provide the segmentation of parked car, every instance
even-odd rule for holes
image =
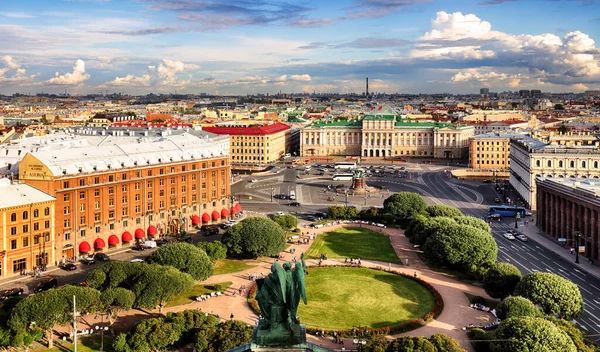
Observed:
[[[106,262],[110,261],[110,257],[104,253],[99,253],[101,252],[94,254],[94,259],[97,261],[102,262]]]
[[[183,236],[180,238],[179,239],[180,242],[192,243],[192,237],[188,235],[184,236]]]
[[[210,225],[206,226],[202,226],[201,231],[201,233],[205,236],[219,235],[219,230],[218,225]]]
[[[156,241],[148,240],[143,242],[142,241],[141,245],[147,248],[153,248],[157,247],[157,245]]]
[[[528,240],[528,238],[523,234],[519,234],[515,237],[519,240],[523,242],[527,242]]]
[[[497,203],[501,203],[501,202],[500,198],[495,198],[494,202]]]
[[[325,218],[327,217],[327,213],[323,212],[316,212],[315,215],[316,217]]]
[[[140,243],[137,244],[132,247],[132,250],[141,251],[143,251],[147,249],[147,248]]]
[[[256,183],[258,180],[254,178],[255,179],[251,179],[250,182],[252,183]]]
[[[302,205],[298,202],[292,202],[287,205],[292,206],[298,207]]]
[[[77,269],[77,265],[73,263],[67,263],[61,266],[62,269],[68,271],[72,271]]]
[[[56,288],[58,285],[57,279],[55,278],[50,278],[42,282],[34,289],[34,293],[42,292],[48,290],[52,288]]]
[[[310,215],[309,215],[305,217],[306,220],[311,221],[318,221],[318,218],[314,216]]]
[[[132,263],[145,263],[145,260],[139,258],[136,258],[129,261]]]
[[[24,290],[23,288],[12,288],[10,289],[1,290],[0,293],[0,301],[2,301],[10,297],[12,297],[19,296],[23,294]]]
[[[81,258],[80,262],[87,265],[92,265],[96,263],[96,261],[92,258],[94,257],[89,257],[87,258]]]
[[[503,237],[509,240],[515,240],[515,236],[511,233],[510,232],[506,232],[502,234]]]
[[[284,215],[285,213],[281,211],[279,211],[275,214],[278,215]]]

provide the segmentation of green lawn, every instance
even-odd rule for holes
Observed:
[[[321,254],[325,254],[330,258],[356,258],[380,261],[386,263],[391,263],[402,264],[401,260],[397,257],[387,236],[382,234],[365,228],[352,227],[340,228],[333,231],[318,235],[317,238],[307,252],[307,258],[319,258]]]
[[[101,343],[101,339],[99,334],[91,337],[78,337],[77,352],[95,352],[100,350]],[[45,348],[34,348],[33,350],[37,351],[54,352],[67,352],[74,351],[73,343],[64,342],[56,340],[54,342],[55,346],[51,349]],[[112,347],[113,337],[105,333],[104,340],[104,351],[111,351]]]
[[[213,275],[218,275],[231,273],[238,272],[253,268],[259,265],[259,263],[255,261],[251,260],[222,259],[216,261]]]
[[[196,301],[196,297],[203,295],[208,293],[215,292],[213,286],[216,284],[210,284],[206,285],[202,284],[196,284],[191,291],[185,293],[177,296],[170,300],[164,307],[169,307],[182,305],[191,303]],[[223,282],[218,284],[223,286],[222,292],[224,291],[232,285],[232,282]]]
[[[413,280],[394,274],[382,271],[363,268],[326,267],[320,268],[308,268],[309,274],[306,278],[308,306],[301,302],[298,312],[301,322],[308,326],[332,330],[350,329],[354,326],[377,328],[398,325],[423,316],[432,310],[434,305],[433,295],[424,287]]]

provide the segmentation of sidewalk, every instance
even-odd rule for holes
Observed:
[[[570,249],[566,248],[559,244],[552,238],[542,232],[537,226],[530,223],[530,225],[519,227],[519,231],[523,232],[528,238],[543,247],[553,252],[567,261],[574,263],[575,259],[575,254],[570,254]],[[578,269],[582,270],[600,280],[600,267],[589,263],[588,258],[580,254],[579,259],[580,263],[574,265],[577,265]]]

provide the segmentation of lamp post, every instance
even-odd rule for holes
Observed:
[[[274,189],[272,186],[270,190],[271,190],[271,202],[273,202],[274,190]]]
[[[581,236],[581,232],[577,228],[574,232],[575,242],[576,240],[575,252],[576,254],[575,259],[575,263],[579,264],[579,239]]]
[[[518,229],[518,221],[520,218],[521,217],[520,212],[517,212],[515,218],[515,229]]]

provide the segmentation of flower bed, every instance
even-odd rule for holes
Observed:
[[[348,330],[327,330],[311,327],[307,327],[307,332],[314,335],[323,333],[326,335],[333,336],[335,331],[339,337],[366,337],[378,335],[389,335],[407,332],[424,326],[440,315],[444,307],[444,303],[442,298],[438,291],[429,283],[417,277],[407,274],[399,272],[394,270],[388,271],[381,267],[369,268],[369,269],[389,272],[415,281],[424,286],[427,290],[431,292],[434,298],[434,306],[431,312],[426,313],[423,317],[415,319],[411,321],[396,325],[379,328],[371,328],[361,327]],[[247,300],[253,312],[258,315],[262,314],[255,298],[257,288],[254,284],[248,292],[248,296]],[[315,268],[330,267],[350,267],[347,265],[322,265],[318,266],[311,266]]]

